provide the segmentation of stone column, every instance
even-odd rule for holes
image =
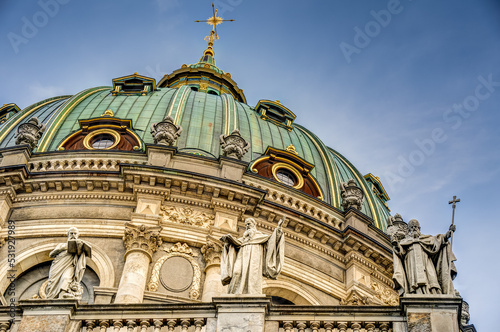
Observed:
[[[122,275],[115,300],[115,303],[142,303],[146,284],[147,275],[152,258],[152,255],[162,243],[160,236],[161,227],[147,227],[144,225],[137,226],[126,222],[125,227],[125,234],[123,238],[124,244],[126,248],[125,263]]]
[[[408,294],[400,298],[400,301],[407,319],[407,332],[417,332],[421,331],[430,332],[459,332],[459,322],[462,298],[449,295],[424,295]]]
[[[208,238],[206,244],[201,249],[206,264],[205,271],[205,280],[203,288],[202,299],[203,302],[211,302],[213,297],[218,297],[227,294],[227,286],[223,286],[221,282],[221,274],[220,267],[222,246],[218,240]]]

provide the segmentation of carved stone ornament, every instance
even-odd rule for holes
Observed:
[[[238,129],[236,129],[229,135],[220,135],[220,144],[223,151],[223,155],[228,157],[235,158],[241,160],[244,155],[249,151],[250,145],[245,139],[243,139]]]
[[[25,123],[21,123],[17,129],[15,145],[22,145],[26,144],[30,146],[31,150],[32,150],[37,146],[38,142],[46,128],[46,124],[39,124],[39,120],[35,117],[33,117]]]
[[[193,210],[189,207],[186,208],[170,206],[166,206],[162,205],[160,209],[160,216],[162,216],[164,222],[171,222],[175,223],[191,225],[200,227],[204,228],[208,228],[215,223],[215,215],[203,212]]]
[[[469,304],[465,301],[462,302],[461,319],[461,325],[464,326],[468,325],[469,323],[470,318],[469,309]]]
[[[366,296],[361,295],[358,291],[354,290],[353,289],[349,295],[348,295],[346,299],[342,299],[340,302],[341,305],[358,305],[356,306],[363,305],[368,305],[371,303],[370,299]]]
[[[202,253],[207,266],[217,264],[215,265],[220,265],[221,261],[222,248],[222,244],[218,241],[216,240],[208,239],[206,243],[206,244],[201,247],[201,251]]]
[[[156,144],[172,146],[175,140],[179,137],[183,130],[181,126],[174,124],[172,117],[168,116],[162,121],[157,123],[152,123],[150,131],[153,137],[155,145]]]
[[[196,261],[194,257],[196,256],[192,250],[186,243],[182,244],[179,242],[167,249],[163,245],[162,248],[167,254],[158,259],[155,263],[152,270],[151,275],[150,281],[148,284],[148,290],[154,292],[158,290],[160,282],[160,271],[163,264],[166,260],[172,257],[183,257],[189,261],[193,268],[193,278],[189,295],[190,299],[197,300],[201,294],[200,292],[201,284],[201,270],[199,265]]]
[[[387,234],[390,236],[391,240],[395,240],[399,241],[406,237],[408,233],[408,226],[403,220],[403,219],[400,214],[396,214],[393,216],[389,216],[387,219],[387,223],[388,227],[387,230]]]
[[[161,236],[160,238],[161,227],[147,227],[144,225],[137,226],[130,223],[125,223],[125,233],[123,239],[125,247],[129,251],[137,249],[144,251],[151,257],[152,255],[162,243]]]
[[[347,183],[342,182],[340,186],[341,191],[342,203],[342,207],[346,210],[351,207],[360,210],[364,199],[364,194],[361,188],[359,188],[354,179],[349,179]]]
[[[382,286],[378,283],[373,281],[371,283],[371,289],[375,291],[376,293],[376,297],[384,303],[384,304],[394,306],[399,305],[399,297],[397,293],[391,289],[387,287]]]

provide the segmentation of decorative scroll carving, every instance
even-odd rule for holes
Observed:
[[[342,182],[340,186],[341,191],[342,203],[342,207],[346,210],[351,207],[360,210],[363,202],[364,196],[362,189],[358,187],[354,179],[349,179],[347,183]]]
[[[244,139],[242,137],[238,129],[236,129],[229,135],[220,135],[220,144],[223,151],[223,155],[228,157],[235,158],[241,160],[242,158],[250,148],[250,144]]]
[[[46,128],[46,124],[39,124],[39,120],[35,116],[26,122],[21,124],[17,129],[15,145],[21,145],[26,144],[30,146],[31,150],[32,150],[37,146],[38,142]]]
[[[150,131],[153,137],[155,144],[166,145],[172,146],[175,140],[179,137],[183,130],[181,126],[174,124],[172,117],[168,116],[162,121],[157,123],[152,123]]]
[[[185,224],[207,228],[214,224],[215,220],[215,215],[207,213],[194,210],[188,207],[186,208],[170,206],[164,206],[162,205],[160,209],[160,216],[162,216],[164,222],[170,222],[182,224]]]
[[[468,325],[469,323],[470,318],[469,309],[469,305],[465,300],[462,302],[461,319],[461,325],[464,326]]]
[[[361,295],[358,291],[354,290],[347,296],[347,298],[346,299],[342,299],[340,302],[341,305],[368,305],[371,303],[370,299],[366,296]]]
[[[394,306],[399,305],[399,298],[398,294],[394,291],[388,288],[383,286],[376,282],[372,281],[371,284],[371,289],[375,291],[376,293],[376,297],[381,300],[384,304]]]
[[[158,289],[160,281],[160,270],[164,262],[168,259],[172,257],[177,256],[182,257],[188,260],[191,264],[193,268],[193,280],[191,288],[189,293],[189,297],[194,300],[198,299],[200,295],[201,279],[201,270],[199,266],[194,257],[196,256],[190,247],[186,243],[182,244],[179,242],[174,245],[167,250],[163,245],[161,249],[165,251],[166,255],[162,256],[156,261],[152,270],[150,281],[148,284],[148,291],[156,292]]]
[[[125,225],[125,234],[123,238],[124,244],[127,250],[128,251],[136,249],[142,250],[146,252],[151,256],[157,249],[162,243],[161,239],[160,234],[162,227],[147,227],[144,225],[137,226],[127,222]]]
[[[206,244],[200,248],[207,266],[215,264],[220,265],[221,262],[222,246],[219,241],[208,239]]]

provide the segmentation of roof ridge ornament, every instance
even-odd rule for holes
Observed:
[[[222,18],[217,16],[218,9],[215,9],[214,3],[212,3],[213,15],[206,20],[197,20],[194,22],[203,22],[213,26],[209,36],[207,36],[203,39],[208,42],[208,46],[206,50],[204,51],[204,55],[209,55],[214,56],[213,45],[214,41],[219,39],[219,36],[218,36],[216,27],[223,22],[227,22],[227,21],[231,22],[236,20],[233,19],[225,20]]]
[[[297,155],[298,155],[298,151],[297,153],[295,146],[292,144],[290,144],[290,145],[286,147],[286,151],[293,153]]]
[[[114,117],[114,114],[112,110],[111,109],[107,109],[101,116],[102,117]]]

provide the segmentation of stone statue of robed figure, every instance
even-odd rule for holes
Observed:
[[[221,278],[223,286],[229,284],[228,291],[229,294],[249,294],[258,295],[262,294],[262,276],[274,279],[276,279],[282,268],[284,260],[284,237],[282,229],[283,220],[280,220],[277,227],[270,236],[257,231],[256,222],[253,218],[246,218],[245,223],[246,229],[242,237],[236,238],[231,235],[225,235],[220,239],[224,244],[221,260]]]
[[[66,243],[58,244],[54,250],[48,256],[54,258],[50,267],[48,283],[46,289],[46,298],[49,299],[62,298],[60,299],[70,298],[81,299],[83,292],[83,288],[81,283],[86,267],[86,257],[91,258],[91,248],[89,244],[82,240],[78,239],[79,233],[78,228],[72,227],[68,230],[68,239]]]
[[[409,294],[447,294],[454,295],[455,293],[452,280],[454,279],[457,273],[453,262],[456,260],[453,254],[449,240],[456,228],[453,224],[446,234],[439,234],[435,236],[421,234],[419,222],[414,219],[409,221],[408,226],[408,232],[399,236],[393,236],[392,241],[394,253],[394,272],[393,279],[395,283],[395,288],[399,289],[400,295]]]

